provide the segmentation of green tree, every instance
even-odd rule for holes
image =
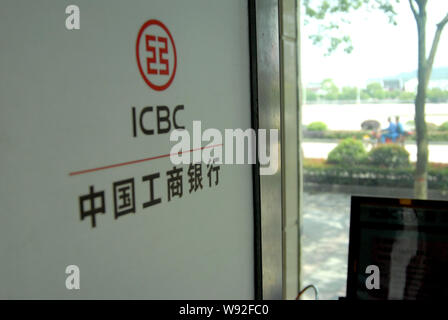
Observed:
[[[431,74],[434,60],[442,32],[448,21],[448,13],[436,24],[437,28],[432,43],[431,48],[428,55],[426,48],[426,41],[427,9],[428,0],[407,0],[417,25],[418,41],[418,84],[417,93],[415,99],[415,116],[417,151],[417,160],[414,185],[414,193],[417,198],[427,198],[428,156],[428,140],[426,123],[425,118],[425,104],[429,79]],[[340,44],[345,44],[344,51],[350,53],[353,47],[349,37],[338,32],[339,24],[347,20],[342,17],[337,24],[331,17],[340,18],[341,14],[348,14],[364,6],[368,6],[371,9],[377,9],[383,11],[388,17],[390,23],[396,24],[395,18],[396,14],[394,5],[400,2],[399,0],[303,0],[298,0],[299,5],[303,3],[306,14],[309,18],[321,20],[321,32],[311,37],[313,43],[327,42],[328,54],[332,52],[338,48]],[[436,1],[431,1],[431,3],[436,3]]]
[[[346,86],[342,88],[339,97],[340,100],[356,100],[357,98],[357,88],[355,87],[350,87]]]
[[[374,99],[381,100],[385,98],[386,94],[381,84],[376,82],[375,83],[371,83],[367,85],[366,90],[365,92],[369,95],[368,96]]]
[[[391,91],[385,91],[385,98],[392,99],[398,99],[402,91],[397,90],[393,90]]]
[[[411,92],[408,92],[404,91],[400,93],[399,98],[402,101],[414,101],[415,99],[415,93]]]
[[[426,47],[426,32],[427,16],[426,9],[428,0],[408,0],[409,4],[417,25],[418,35],[418,81],[417,94],[415,100],[415,116],[417,148],[417,161],[414,188],[416,197],[426,199],[427,195],[428,159],[428,138],[425,117],[425,103],[429,79],[431,74],[434,60],[436,54],[442,31],[448,22],[448,12],[445,16],[437,25],[436,32],[434,36],[431,48],[428,57]]]
[[[309,101],[317,101],[318,96],[317,95],[314,91],[310,89],[306,89],[306,100]]]
[[[325,92],[324,97],[327,100],[336,100],[338,99],[339,91],[338,87],[335,84],[332,79],[326,79],[322,81],[321,86],[323,91]]]
[[[366,93],[365,89],[363,90],[361,90],[360,95],[361,100],[366,100],[370,99],[370,96]]]
[[[427,93],[427,99],[431,102],[435,103],[446,102],[448,101],[448,91],[445,91],[439,88],[432,88],[434,89],[429,89]]]

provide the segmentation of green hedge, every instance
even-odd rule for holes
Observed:
[[[431,131],[433,132],[428,132],[428,140],[429,142],[433,141],[442,142],[448,142],[448,131]],[[416,136],[414,133],[412,136],[408,136],[406,139],[412,140],[416,140]]]
[[[393,187],[400,188],[413,188],[414,180],[414,168],[387,169],[368,166],[363,166],[345,167],[333,165],[308,165],[304,167],[304,182],[310,182],[324,184],[355,185],[364,186]],[[428,170],[428,185],[429,189],[444,191],[448,191],[448,168],[438,169],[432,168]]]
[[[351,131],[347,130],[327,131],[319,132],[319,135],[317,135],[312,132],[306,131],[305,129],[304,133],[304,137],[306,138],[331,139],[335,139],[340,140],[350,138],[358,139],[358,140],[362,139],[366,135],[370,135],[372,131]]]

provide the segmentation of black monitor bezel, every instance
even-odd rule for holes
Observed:
[[[425,200],[409,198],[376,197],[360,196],[352,195],[351,199],[350,214],[349,249],[348,254],[346,297],[346,298],[352,300],[357,300],[357,278],[359,270],[357,268],[358,260],[359,262],[361,232],[360,223],[360,214],[361,205],[369,204],[370,205],[419,208],[436,209],[448,209],[448,201],[436,200]]]

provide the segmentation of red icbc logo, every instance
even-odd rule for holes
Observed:
[[[158,91],[162,91],[169,87],[175,76],[177,64],[177,56],[175,44],[171,34],[167,28],[162,22],[153,19],[148,21],[140,28],[137,39],[136,48],[136,53],[138,68],[145,82],[153,89]]]

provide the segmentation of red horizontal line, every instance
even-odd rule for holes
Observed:
[[[68,176],[72,176],[84,174],[97,171],[109,169],[124,166],[130,165],[134,164],[153,160],[162,158],[169,157],[172,155],[180,154],[185,153],[192,152],[209,148],[212,148],[224,145],[222,144],[216,144],[218,145],[207,146],[180,152],[178,153],[173,153],[156,156],[137,160],[131,161],[115,164],[105,166],[89,169],[78,171],[70,172]]]

